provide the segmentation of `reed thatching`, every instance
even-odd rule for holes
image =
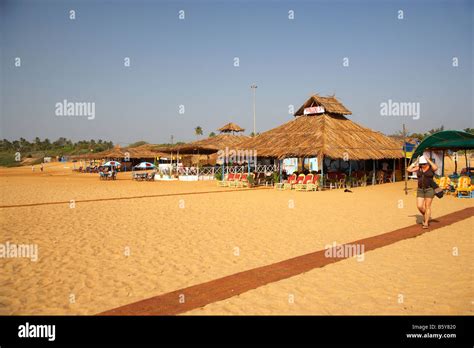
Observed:
[[[263,133],[240,144],[239,148],[243,150],[257,150],[257,156],[264,157],[271,157],[280,159],[294,157],[318,157],[327,156],[335,159],[340,158],[348,158],[354,160],[391,158],[403,158],[403,152],[399,143],[379,132],[361,126],[341,115],[324,113],[320,115],[310,116],[299,116],[287,123]],[[343,105],[334,108],[340,110],[347,110]]]
[[[68,157],[72,160],[92,160],[97,159],[96,155],[98,154],[94,153],[84,153],[86,154],[76,155],[72,155]]]
[[[133,158],[146,158],[167,157],[168,155],[169,154],[159,151],[157,146],[152,144],[145,144],[137,147],[127,148],[126,147],[126,152],[128,152],[130,156],[128,157]]]
[[[238,132],[244,132],[245,130],[236,124],[231,122],[218,129],[219,131],[223,133]]]
[[[350,115],[353,113],[345,107],[335,96],[331,96],[323,97],[316,94],[308,99],[295,113],[294,116],[299,116],[304,115],[304,109],[309,107],[318,106],[322,106],[325,110],[326,113],[331,114],[346,115]]]
[[[417,145],[415,144],[419,143],[419,139],[418,138],[408,137],[405,138],[401,135],[389,135],[390,138],[400,144],[400,146],[402,149],[406,141],[406,143]]]
[[[141,159],[161,157],[166,157],[168,154],[158,151],[156,145],[147,144],[136,147],[124,147],[116,146],[109,150],[103,151],[98,153],[82,155],[75,158],[80,159],[95,159],[114,158],[118,159],[120,158]]]
[[[166,152],[178,152],[181,154],[212,154],[217,152],[220,150],[225,150],[226,147],[230,148],[234,148],[243,141],[249,139],[249,136],[239,135],[235,135],[227,133],[221,133],[221,134],[186,144],[178,145],[171,147],[160,147],[159,150]]]

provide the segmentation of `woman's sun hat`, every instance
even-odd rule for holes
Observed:
[[[425,155],[424,157],[423,155],[419,157],[419,162],[417,163],[422,164],[426,164],[428,163],[425,157]]]

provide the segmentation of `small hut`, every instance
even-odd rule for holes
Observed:
[[[104,159],[122,161],[123,169],[130,170],[132,166],[136,165],[140,162],[145,161],[153,162],[161,157],[167,157],[168,154],[158,151],[156,145],[148,144],[135,147],[120,147],[118,144],[111,149],[105,151],[78,156],[75,159],[88,160],[100,160]]]
[[[234,134],[243,132],[246,130],[234,123],[229,123],[218,129],[220,134],[200,140],[180,145],[165,148],[163,147],[159,148],[160,151],[176,153],[182,155],[188,155],[197,156],[197,160],[199,163],[202,159],[201,158],[202,155],[206,156],[205,161],[209,164],[213,165],[216,163],[217,153],[220,150],[224,150],[227,148],[231,149],[235,148],[243,141],[250,138],[247,136]],[[196,158],[190,158],[190,162],[195,162]]]
[[[235,134],[235,132],[244,132],[245,130],[236,124],[231,122],[218,129],[221,133],[230,133]]]

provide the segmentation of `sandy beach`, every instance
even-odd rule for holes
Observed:
[[[402,182],[351,189],[352,193],[335,190],[320,192],[277,191],[269,188],[247,189],[218,188],[215,182],[133,182],[129,173],[120,173],[117,181],[100,181],[97,175],[73,173],[71,163],[47,163],[43,173],[28,167],[0,169],[1,181],[0,219],[2,230],[0,243],[38,244],[38,258],[36,262],[23,258],[1,258],[0,263],[4,271],[0,275],[0,314],[94,314],[143,299],[319,250],[334,242],[345,243],[415,224],[418,213],[415,205],[414,182],[409,182],[410,193],[405,196]],[[472,314],[474,297],[472,260],[473,256],[472,229],[474,221],[473,217],[447,227],[367,253],[363,262],[349,259],[256,289],[184,314]],[[433,203],[433,218],[474,206],[473,200],[446,197]],[[453,248],[457,248],[459,255],[453,256]]]

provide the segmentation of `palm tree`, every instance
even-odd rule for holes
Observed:
[[[474,128],[465,128],[464,131],[468,133],[474,134]]]
[[[195,131],[195,133],[198,138],[200,136],[203,135],[203,131],[202,127],[198,126],[194,129]]]
[[[34,144],[35,142],[34,149],[37,150],[35,151],[40,150],[41,144],[41,139],[39,137],[35,137]]]
[[[444,125],[440,126],[442,127],[432,129],[427,132],[430,134],[430,135],[441,131],[444,131]]]
[[[45,138],[42,144],[42,150],[49,150],[51,145],[51,140],[50,142],[49,138]]]
[[[29,147],[30,144],[29,143],[25,138],[21,137],[20,140],[20,148],[24,151],[26,151]]]

